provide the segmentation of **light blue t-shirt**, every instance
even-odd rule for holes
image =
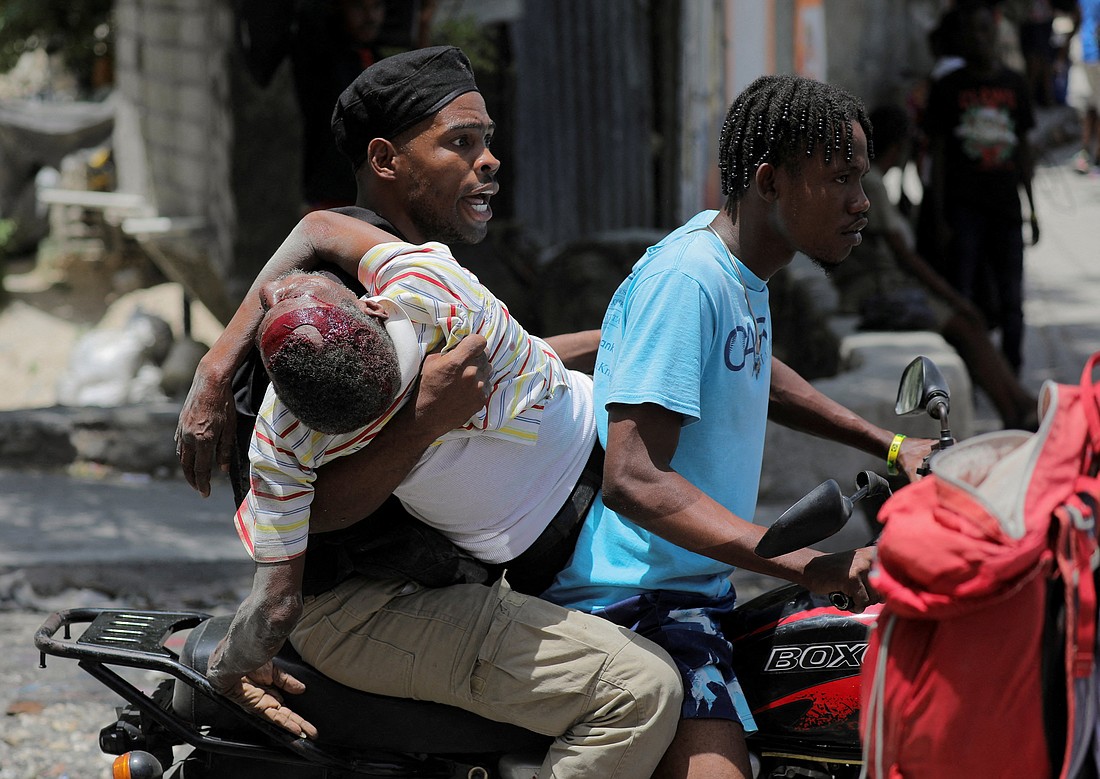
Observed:
[[[655,403],[683,416],[683,426],[671,467],[737,516],[751,521],[756,505],[767,416],[772,348],[768,292],[765,282],[738,262],[736,267],[721,241],[706,227],[718,212],[702,212],[648,251],[617,290],[603,320],[594,380],[597,427],[601,443],[607,444],[608,403],[634,404]],[[572,559],[543,597],[590,612],[647,590],[673,590],[715,597],[728,593],[731,566],[676,546],[606,508],[599,493],[586,519]],[[754,355],[758,332],[761,345],[759,373],[754,372]]]

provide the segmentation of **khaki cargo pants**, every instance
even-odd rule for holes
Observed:
[[[429,589],[407,581],[355,578],[322,595],[306,599],[304,613],[290,640],[295,648],[313,667],[347,686],[378,694],[440,702],[555,737],[539,773],[541,779],[575,777],[639,779],[650,775],[677,731],[682,695],[681,676],[665,652],[653,643],[607,621],[512,591],[503,579],[492,587],[471,584]]]

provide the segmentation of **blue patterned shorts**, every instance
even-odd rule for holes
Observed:
[[[676,663],[684,680],[685,694],[681,719],[725,719],[741,723],[747,735],[758,729],[732,666],[732,646],[722,633],[719,621],[733,610],[736,598],[734,591],[721,598],[711,599],[700,595],[667,591],[650,591],[615,603],[596,613],[612,622],[631,629],[664,648]]]

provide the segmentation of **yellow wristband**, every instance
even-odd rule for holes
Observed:
[[[900,452],[901,446],[906,437],[904,434],[896,434],[891,442],[886,459],[887,470],[888,474],[893,476],[898,474],[897,459]]]

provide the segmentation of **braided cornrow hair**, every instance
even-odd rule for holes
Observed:
[[[757,77],[735,100],[727,113],[719,141],[719,166],[723,193],[731,203],[740,199],[753,180],[758,166],[765,162],[797,172],[803,158],[811,158],[818,147],[822,148],[826,164],[830,163],[834,153],[843,153],[849,161],[852,155],[852,121],[859,122],[868,138],[868,153],[872,158],[871,125],[861,101],[845,91],[832,85],[793,75]]]

